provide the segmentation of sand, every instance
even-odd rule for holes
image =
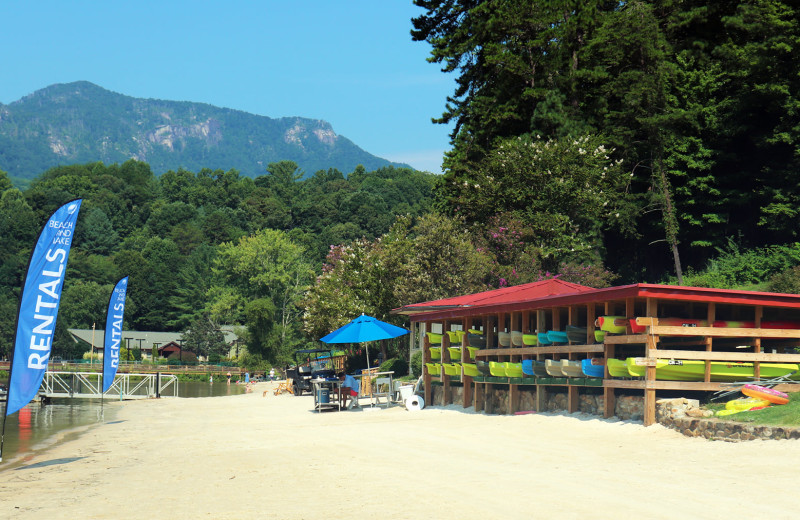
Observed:
[[[800,467],[800,444],[796,441],[715,442],[686,437],[666,428],[576,414],[487,415],[451,406],[410,412],[397,405],[387,409],[314,413],[312,396],[262,395],[274,383],[259,383],[252,394],[200,399],[165,399],[119,403],[115,419],[92,427],[83,434],[36,455],[17,468],[0,468],[0,518],[214,518],[317,519],[340,518],[400,519],[439,518],[482,519],[579,518],[796,518],[800,515],[793,487]]]

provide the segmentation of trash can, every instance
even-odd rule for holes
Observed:
[[[317,401],[322,404],[326,404],[330,403],[330,390],[326,388],[320,388],[322,389],[318,389]]]

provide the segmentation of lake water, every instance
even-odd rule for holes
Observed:
[[[58,443],[78,435],[90,425],[103,422],[111,422],[115,419],[113,409],[101,405],[100,400],[54,399],[51,404],[43,405],[37,402],[30,403],[17,412],[6,418],[5,433],[3,440],[1,471],[22,465],[34,455]],[[246,386],[222,382],[213,384],[201,382],[179,382],[178,394],[180,398],[188,398],[211,397],[243,394]],[[0,407],[4,412],[5,402]]]

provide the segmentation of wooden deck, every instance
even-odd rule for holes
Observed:
[[[717,318],[717,303],[710,301],[697,303],[651,298],[627,298],[622,301],[596,301],[581,305],[557,306],[488,314],[464,316],[460,319],[417,319],[423,344],[423,363],[431,362],[429,332],[478,328],[482,330],[488,345],[496,345],[499,331],[520,331],[526,335],[538,330],[563,330],[563,324],[586,326],[587,340],[594,338],[596,316],[624,316],[636,319],[636,325],[646,327],[645,333],[632,334],[630,324],[624,334],[607,334],[603,343],[570,344],[549,346],[484,348],[474,353],[478,360],[519,362],[525,359],[566,359],[575,360],[591,357],[617,358],[641,357],[646,368],[643,379],[614,379],[607,373],[599,385],[595,382],[588,386],[585,378],[529,378],[521,380],[494,378],[473,378],[466,376],[432,376],[424,369],[425,401],[431,403],[431,382],[441,382],[445,404],[453,404],[451,386],[456,383],[464,386],[462,406],[474,406],[477,412],[484,409],[487,394],[498,386],[509,390],[509,414],[519,410],[519,395],[523,387],[533,387],[536,392],[536,410],[543,410],[547,394],[557,388],[567,393],[567,412],[577,412],[581,393],[591,386],[602,388],[604,399],[604,417],[610,417],[614,414],[617,390],[642,392],[644,399],[644,425],[654,424],[656,395],[660,391],[714,392],[731,387],[730,383],[711,381],[710,361],[754,363],[755,380],[759,380],[761,363],[800,363],[800,355],[794,348],[800,348],[800,329],[760,328],[765,312],[800,323],[800,301],[792,308],[782,301],[778,309],[764,305],[735,305],[735,298],[725,295],[725,320],[750,320],[757,326],[743,328],[661,326],[657,316],[675,313],[703,318],[712,324]],[[656,362],[658,358],[706,361],[704,381],[669,381],[656,379]],[[443,334],[441,347],[442,357],[439,362],[449,362],[449,335]],[[785,392],[800,391],[799,383],[774,387]],[[465,334],[461,347],[470,345]]]

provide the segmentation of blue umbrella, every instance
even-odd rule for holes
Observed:
[[[387,339],[398,337],[409,333],[408,330],[382,321],[368,315],[362,314],[362,315],[343,326],[320,339],[320,341],[327,343],[357,343]],[[367,351],[367,364],[369,369],[369,357]]]

